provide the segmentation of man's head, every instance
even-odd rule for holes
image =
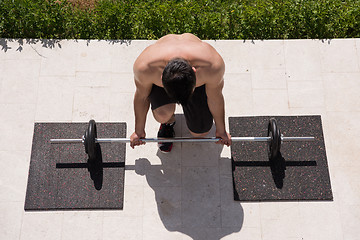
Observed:
[[[181,58],[171,59],[164,69],[162,76],[162,82],[165,90],[169,96],[169,97],[173,99],[178,103],[182,105],[186,105],[192,94],[195,88],[196,80],[195,72],[189,62]]]

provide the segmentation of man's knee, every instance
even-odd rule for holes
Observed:
[[[176,120],[172,118],[174,118],[175,106],[176,108],[175,104],[169,104],[162,106],[153,110],[153,114],[155,119],[160,123],[165,123],[172,122],[172,120]]]
[[[209,131],[204,133],[195,133],[189,130],[193,137],[198,138],[206,137],[208,135]]]

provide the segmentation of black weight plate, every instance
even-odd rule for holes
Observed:
[[[271,138],[271,140],[269,143],[269,159],[271,160],[276,158],[280,154],[281,140],[281,136],[279,128],[277,126],[276,120],[273,118],[272,117],[269,121],[268,128],[268,136],[272,137]]]
[[[97,133],[96,124],[94,120],[90,120],[89,123],[87,132],[87,136],[84,142],[86,142],[86,146],[85,149],[87,149],[87,152],[90,160],[95,160],[96,158],[96,144],[95,140],[97,137]]]
[[[86,129],[84,135],[84,139],[83,140],[84,142],[83,143],[85,148],[85,152],[88,153],[88,137],[89,133],[88,135],[88,129]]]

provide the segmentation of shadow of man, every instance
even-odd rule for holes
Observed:
[[[136,173],[140,175],[145,175],[148,183],[155,193],[155,198],[160,219],[167,230],[173,232],[175,231],[183,233],[194,239],[219,239],[232,233],[241,231],[244,216],[242,207],[239,202],[234,202],[230,159],[220,157],[223,146],[211,143],[178,143],[174,145],[171,153],[164,154],[158,150],[157,155],[161,161],[161,165],[152,165],[148,159],[142,158],[136,160]],[[223,169],[224,163],[228,166],[228,173]]]

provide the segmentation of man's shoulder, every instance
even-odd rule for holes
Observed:
[[[153,44],[144,49],[135,61],[134,66],[135,67],[140,68],[143,70],[145,70],[151,67],[152,67],[153,63],[158,63],[164,58],[163,56],[164,54],[160,47],[155,43],[156,44]]]
[[[194,59],[197,59],[201,61],[207,62],[209,63],[211,67],[218,67],[224,64],[222,57],[212,45],[208,43],[203,41],[203,42],[196,43],[198,44],[192,46],[191,53],[192,54]]]
[[[139,56],[134,63],[133,68],[134,73],[137,74],[143,73],[149,71],[149,67],[147,62],[143,60],[141,56]]]
[[[153,45],[150,45],[138,56],[134,63],[134,71],[140,71],[145,72],[143,71],[148,71],[150,67],[149,64],[149,63],[153,61],[154,56],[152,48],[153,48]]]

